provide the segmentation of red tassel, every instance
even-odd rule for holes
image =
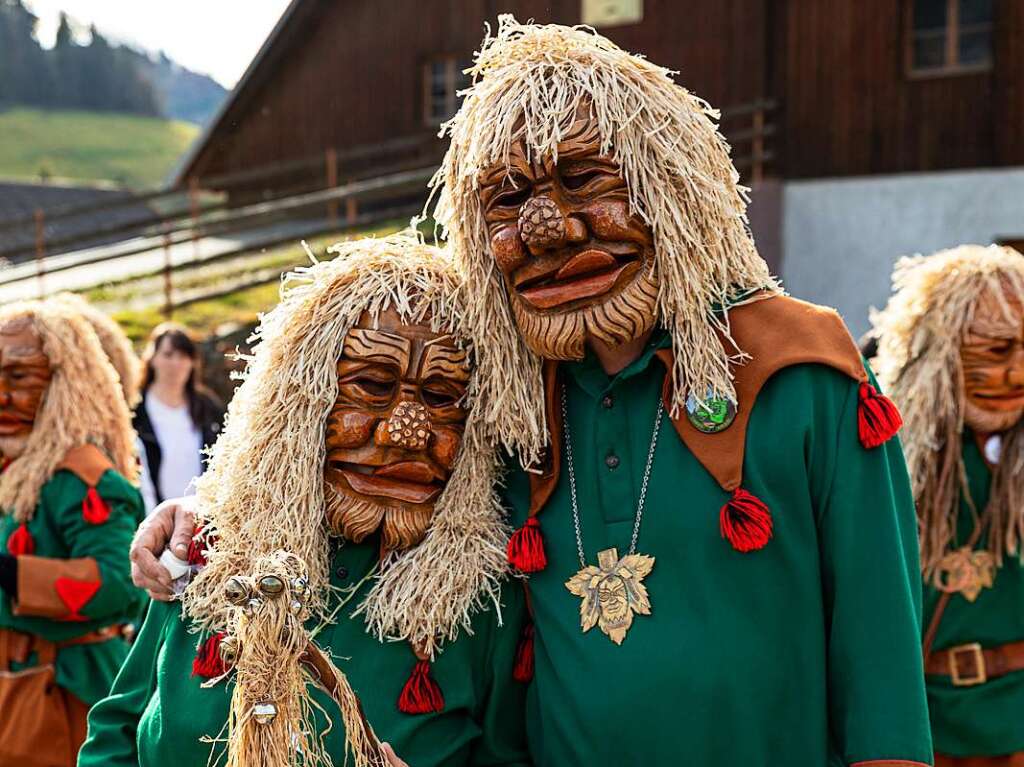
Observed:
[[[212,541],[208,542],[206,538],[201,535],[204,526],[199,525],[195,530],[192,538],[189,543],[187,557],[188,563],[192,565],[205,566],[207,562],[205,551]]]
[[[543,537],[540,530],[539,520],[535,517],[529,517],[524,525],[511,536],[507,548],[507,558],[509,563],[523,573],[531,573],[543,570],[547,566]]]
[[[13,462],[12,459],[0,456],[0,474],[2,474],[11,464]]]
[[[741,488],[737,488],[728,502],[722,506],[720,513],[720,529],[722,537],[728,540],[736,550],[745,553],[763,548],[772,537],[773,525],[771,514],[767,506],[755,496]]]
[[[21,523],[11,535],[7,542],[7,548],[9,553],[15,557],[34,554],[35,550],[35,542],[25,523]]]
[[[224,634],[219,632],[209,637],[199,648],[193,661],[192,670],[192,677],[198,676],[206,678],[217,678],[228,672],[221,655],[220,647]]]
[[[444,699],[440,688],[436,681],[430,676],[430,661],[423,660],[417,662],[399,697],[398,707],[401,712],[413,715],[444,711]]]
[[[858,435],[861,443],[865,448],[870,449],[880,446],[894,436],[904,423],[896,405],[887,397],[878,392],[870,383],[862,382],[859,389],[858,418]]]
[[[534,673],[534,627],[533,623],[527,623],[524,627],[516,652],[513,673],[513,679],[518,682],[528,683],[533,679]]]
[[[89,620],[79,612],[102,587],[102,581],[82,581],[69,578],[59,577],[54,582],[54,588],[58,597],[68,610],[69,614],[60,619],[65,621],[78,622]]]
[[[105,523],[110,516],[111,510],[108,504],[103,500],[94,487],[90,487],[82,503],[83,519],[90,524],[97,525]]]

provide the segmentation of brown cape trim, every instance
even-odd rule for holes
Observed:
[[[113,469],[113,464],[105,454],[97,447],[89,444],[70,449],[56,469],[65,469],[73,473],[89,487],[95,487],[104,473],[109,469]]]
[[[793,365],[813,363],[827,365],[856,381],[863,382],[868,378],[856,343],[836,311],[786,296],[777,295],[734,307],[729,312],[730,331],[735,345],[750,357],[732,367],[739,405],[734,423],[718,434],[704,434],[690,424],[684,412],[676,413],[671,420],[681,440],[725,491],[731,491],[741,485],[747,425],[758,394],[766,381],[782,369]],[[531,495],[529,516],[536,516],[548,501],[558,481],[561,464],[561,414],[558,404],[558,362],[546,361],[544,365],[545,410],[551,438],[548,453],[540,472],[529,474]],[[663,348],[655,354],[667,368],[662,398],[667,408],[671,406],[673,351]]]
[[[71,615],[69,607],[59,596],[57,590],[57,582],[60,578],[80,582],[100,583],[102,579],[97,562],[93,558],[64,559],[30,556],[18,556],[17,599],[11,612],[16,616],[64,619]]]
[[[853,763],[849,767],[931,767],[926,763],[903,760],[873,760],[871,761],[864,761]]]

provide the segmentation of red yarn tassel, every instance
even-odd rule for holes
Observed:
[[[199,525],[195,530],[188,546],[187,560],[190,565],[206,566],[207,560],[205,553],[208,543],[205,537],[201,536],[203,526]]]
[[[738,487],[732,497],[720,510],[720,529],[722,537],[728,540],[735,549],[745,553],[763,548],[772,537],[773,525],[771,514],[767,506],[755,496]]]
[[[413,715],[444,711],[444,699],[440,688],[436,681],[430,676],[430,661],[422,660],[417,662],[399,697],[398,707],[401,712]]]
[[[219,632],[209,637],[200,647],[193,661],[192,672],[193,677],[198,676],[206,678],[214,678],[222,676],[228,671],[220,652],[220,647],[224,634]]]
[[[21,523],[11,535],[7,542],[8,553],[16,557],[19,556],[32,555],[35,551],[35,542],[25,523]]]
[[[543,570],[547,566],[543,537],[541,533],[539,521],[536,517],[529,517],[523,526],[512,535],[507,546],[507,558],[509,563],[523,573],[531,573]]]
[[[524,627],[516,652],[513,673],[514,680],[523,683],[528,683],[533,679],[534,673],[534,627],[533,623],[527,623]]]
[[[8,458],[0,456],[0,475],[10,466],[13,461]]]
[[[859,389],[858,418],[858,435],[863,447],[870,449],[880,446],[894,436],[904,423],[896,405],[887,397],[878,392],[870,383],[862,382]]]
[[[82,503],[83,518],[87,522],[94,525],[104,524],[110,516],[111,510],[109,506],[98,493],[94,487],[90,487]]]

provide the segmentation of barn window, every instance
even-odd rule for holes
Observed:
[[[909,0],[909,21],[908,68],[911,74],[939,74],[985,70],[991,66],[992,56],[993,0]]]
[[[469,78],[462,72],[469,65],[454,56],[444,56],[429,59],[424,66],[423,79],[424,103],[424,122],[429,127],[434,128],[454,115],[459,105],[458,92],[468,86]]]

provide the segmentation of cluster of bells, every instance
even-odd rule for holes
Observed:
[[[264,575],[257,580],[242,576],[232,576],[225,585],[225,596],[230,603],[242,608],[246,613],[251,615],[260,609],[267,601],[280,599],[286,591],[286,580],[276,575]],[[297,615],[302,612],[308,592],[308,582],[303,576],[290,579],[290,600],[289,609],[292,614]],[[226,667],[230,668],[236,663],[241,649],[237,637],[225,635],[220,644],[220,655]],[[261,701],[254,705],[252,711],[253,718],[258,724],[268,725],[277,717],[277,708],[273,701]]]

